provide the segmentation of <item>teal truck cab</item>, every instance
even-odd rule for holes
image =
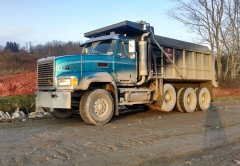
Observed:
[[[112,118],[113,114],[119,115],[119,106],[125,106],[128,108],[136,108],[141,105],[146,105],[151,109],[168,112],[174,109],[183,112],[192,112],[196,110],[206,111],[209,107],[212,99],[212,87],[217,85],[215,78],[214,58],[210,51],[207,47],[195,44],[177,40],[155,35],[153,27],[143,21],[137,22],[124,21],[119,23],[85,33],[85,37],[91,38],[81,45],[82,49],[82,53],[78,55],[69,55],[57,57],[51,57],[39,59],[37,63],[37,89],[36,104],[37,108],[41,107],[48,110],[57,118],[67,118],[71,116],[75,113],[79,113],[84,121],[89,124],[101,125],[106,123]]]

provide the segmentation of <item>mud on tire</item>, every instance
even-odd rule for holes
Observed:
[[[174,87],[170,84],[164,84],[163,89],[163,104],[161,108],[161,111],[163,111],[167,112],[172,111],[175,106],[176,102],[176,92]]]
[[[86,104],[86,101],[88,97],[91,92],[92,91],[89,91],[85,92],[80,101],[80,105],[79,110],[81,118],[88,124],[93,124],[88,118],[86,114],[86,113],[87,112],[80,108],[84,108]]]
[[[209,90],[207,88],[203,87],[204,88],[198,88],[196,92],[197,98],[197,109],[201,111],[205,111],[208,110],[209,106],[210,108],[211,96]]]
[[[185,88],[181,91],[180,95],[179,102],[181,108],[186,112],[191,113],[195,111],[197,103],[197,97],[194,89],[192,88]]]
[[[105,124],[112,118],[113,114],[114,106],[114,102],[112,97],[110,93],[107,91],[103,89],[96,89],[89,92],[86,92],[83,96],[80,102],[80,114],[82,118],[86,123],[90,124],[101,125]]]
[[[181,108],[180,103],[180,95],[183,89],[184,91],[184,88],[183,88],[182,88],[178,90],[177,93],[177,99],[176,106],[176,110],[180,112],[184,112],[185,111]]]

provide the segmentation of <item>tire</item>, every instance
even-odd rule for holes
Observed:
[[[101,125],[105,124],[112,118],[114,109],[114,102],[112,97],[110,93],[107,91],[103,89],[95,89],[95,90],[85,93],[82,98],[80,102],[80,114],[84,121],[89,124]]]
[[[70,110],[66,109],[57,109],[55,108],[53,112],[50,112],[51,115],[58,119],[63,119],[70,118],[73,114],[74,113]]]
[[[184,112],[185,111],[181,108],[180,103],[180,95],[182,91],[184,88],[182,88],[178,90],[177,93],[177,99],[176,106],[176,110],[180,112]]]
[[[85,92],[81,98],[80,103],[79,110],[81,118],[88,124],[93,124],[88,118],[85,111],[82,111],[84,110],[80,108],[84,108],[86,104],[86,101],[91,92],[92,91],[88,91],[86,92]]]
[[[194,89],[192,88],[186,88],[182,90],[180,94],[179,102],[180,106],[184,111],[185,112],[191,113],[195,111],[197,103],[197,97]]]
[[[204,88],[198,88],[196,92],[197,98],[197,109],[201,111],[207,111],[210,106],[211,98],[211,96],[209,90],[207,88],[203,87]]]
[[[176,92],[174,87],[170,84],[164,84],[163,89],[163,103],[161,109],[161,111],[169,112],[169,111],[173,110],[174,106],[175,108],[176,100]]]

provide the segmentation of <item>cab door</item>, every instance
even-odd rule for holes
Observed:
[[[129,46],[128,41],[126,41],[120,40],[118,44],[117,55],[116,53],[115,69],[116,77],[119,82],[124,83],[133,83],[137,82],[137,68],[136,61],[137,63],[136,57],[134,52],[134,56],[129,54]]]

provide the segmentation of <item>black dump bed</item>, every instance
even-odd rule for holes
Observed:
[[[128,20],[108,26],[98,29],[88,32],[84,33],[84,36],[88,38],[98,37],[108,35],[112,32],[114,32],[117,34],[125,34],[128,36],[136,36],[141,35],[147,32],[150,32],[149,26],[143,27],[143,24],[139,23],[140,22],[135,22],[127,21]],[[211,54],[210,49],[209,51],[208,47],[192,43],[178,40],[161,36],[155,35],[155,38],[160,45],[177,49],[182,49],[186,50],[199,52],[209,54]],[[152,27],[151,27],[153,32],[154,32],[154,28]]]

